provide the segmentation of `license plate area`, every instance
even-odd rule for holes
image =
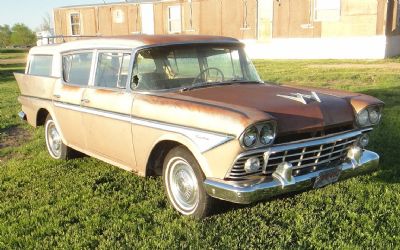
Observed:
[[[325,171],[322,171],[316,179],[314,183],[314,188],[320,188],[333,183],[337,182],[340,176],[341,170],[341,169],[337,167],[335,168],[329,169]]]

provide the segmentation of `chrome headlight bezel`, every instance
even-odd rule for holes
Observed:
[[[257,144],[258,138],[258,129],[254,126],[253,126],[249,128],[243,133],[242,142],[243,146],[250,148]],[[251,140],[253,141],[250,143],[246,143],[248,137],[250,141]]]
[[[377,125],[380,123],[382,115],[382,111],[383,107],[382,105],[372,105],[363,109],[356,114],[356,122],[359,128]]]
[[[261,143],[261,144],[266,145],[271,145],[274,140],[276,136],[276,133],[274,125],[271,123],[265,123],[261,128],[259,134],[259,139]],[[264,134],[267,130],[269,132],[268,135],[269,138],[268,142],[265,142],[264,139]]]
[[[276,126],[276,121],[267,121],[265,122],[261,122],[254,124],[250,126],[243,132],[239,138],[240,144],[244,149],[250,149],[268,146],[273,144],[276,137],[276,130],[277,124]],[[267,144],[262,143],[261,138],[261,134],[264,127],[267,127],[272,128],[273,131],[272,140]],[[256,142],[249,146],[244,143],[245,137],[247,134],[253,132],[251,131],[256,131],[257,137],[255,141]]]

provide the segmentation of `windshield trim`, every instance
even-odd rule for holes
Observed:
[[[137,89],[138,85],[134,88],[132,88],[132,78],[134,77],[133,72],[133,68],[136,63],[139,53],[145,50],[154,48],[158,48],[178,46],[206,45],[225,46],[235,46],[239,48],[244,49],[245,45],[239,41],[223,41],[223,42],[212,40],[208,41],[207,40],[203,41],[187,41],[180,43],[170,43],[158,44],[146,45],[138,47],[132,50],[132,57],[130,67],[130,76],[128,80],[128,85],[129,85],[128,89],[133,92],[144,93],[153,93],[174,92],[179,91],[188,87],[180,87],[167,89],[151,90],[143,90]],[[247,81],[243,80],[243,82],[257,82],[255,81]],[[259,83],[263,83],[262,79]],[[243,54],[248,58],[247,57],[246,53]],[[234,81],[234,83],[240,83],[235,81]],[[243,60],[244,58],[240,59]],[[219,85],[214,85],[217,86]]]

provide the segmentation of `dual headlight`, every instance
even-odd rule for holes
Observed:
[[[363,127],[375,125],[379,123],[381,118],[381,114],[382,108],[381,106],[371,106],[362,110],[358,113],[357,114],[357,124],[361,127]]]
[[[252,126],[247,129],[242,135],[240,139],[242,144],[245,148],[249,148],[259,146],[264,146],[271,145],[273,142],[275,138],[276,134],[276,124],[273,122],[268,122],[266,123],[260,123]]]

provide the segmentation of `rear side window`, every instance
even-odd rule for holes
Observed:
[[[63,72],[63,78],[66,83],[68,83],[85,86],[88,85],[90,74],[92,62],[92,58],[93,54],[92,52],[86,52],[82,53],[70,54],[62,56]]]
[[[28,74],[32,75],[43,76],[51,76],[52,74],[52,64],[53,56],[51,55],[33,55],[31,58],[29,67]]]
[[[129,69],[129,65],[131,57],[131,55],[127,53],[115,52],[100,52],[98,56],[98,60],[95,78],[95,86],[110,88],[125,88],[127,82]]]

